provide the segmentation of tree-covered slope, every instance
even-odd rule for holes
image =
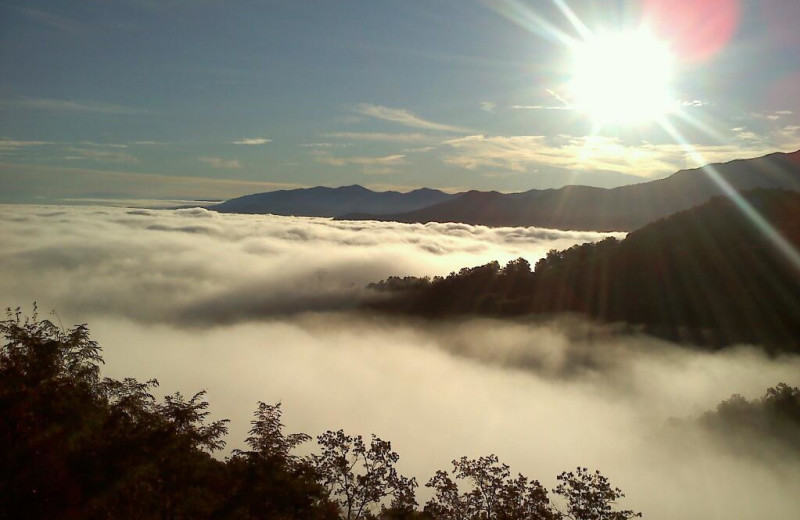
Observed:
[[[512,262],[503,268],[496,262],[433,279],[391,278],[370,287],[389,295],[374,306],[386,310],[433,316],[472,314],[508,316],[536,313],[578,312],[600,320],[642,325],[647,332],[667,338],[713,346],[744,342],[761,344],[774,348],[800,350],[800,267],[770,234],[780,237],[796,251],[800,246],[800,193],[780,190],[756,190],[746,193],[746,203],[768,223],[767,228],[754,222],[752,213],[730,199],[718,197],[701,206],[661,219],[629,234],[623,241],[609,239],[552,252],[538,262],[533,271],[524,259]]]

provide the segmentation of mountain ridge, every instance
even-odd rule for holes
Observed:
[[[539,227],[585,231],[631,231],[655,220],[698,205],[715,196],[758,188],[800,190],[800,151],[788,153],[778,152],[751,159],[740,159],[678,171],[664,178],[612,188],[576,185],[511,193],[474,190],[453,194],[425,187],[405,193],[394,191],[377,192],[356,184],[334,188],[322,186],[251,194],[236,198],[208,208],[223,213],[270,214],[300,216],[330,217],[340,220],[373,220],[409,223],[454,222],[495,227]]]
[[[458,196],[429,188],[420,188],[407,193],[394,191],[376,192],[357,184],[334,188],[321,186],[290,190],[280,190],[242,196],[208,208],[215,211],[226,213],[262,214],[270,213],[279,215],[298,216],[334,217],[349,213],[358,212],[374,214],[411,211],[439,203]]]
[[[700,204],[712,197],[726,194],[727,189],[719,184],[719,179],[737,192],[756,188],[800,190],[800,151],[788,153],[779,152],[751,159],[739,159],[724,163],[711,164],[700,168],[684,169],[662,179],[612,188],[605,188],[570,184],[561,188],[504,194],[489,192],[470,191],[457,198],[411,212],[379,215],[359,214],[342,215],[339,219],[396,221],[405,223],[452,222],[492,226],[530,226],[587,231],[631,231],[649,222]]]

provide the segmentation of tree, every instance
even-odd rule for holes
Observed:
[[[333,520],[341,517],[350,520],[532,520],[626,520],[640,515],[631,511],[613,511],[612,504],[624,495],[598,473],[590,474],[584,469],[562,474],[556,492],[568,500],[566,516],[552,508],[545,488],[521,475],[512,478],[509,468],[493,456],[453,461],[453,475],[440,470],[428,483],[435,495],[419,513],[415,497],[416,480],[401,476],[394,467],[400,458],[388,442],[373,436],[368,444],[361,438],[330,431],[318,437],[321,454],[298,458],[291,452],[311,437],[302,433],[284,434],[281,406],[258,403],[246,442],[249,450],[238,450],[225,462],[212,458],[211,453],[224,447],[227,420],[210,421],[205,392],[198,392],[188,399],[178,392],[159,401],[151,394],[158,381],[99,379],[100,351],[84,324],[65,330],[35,316],[25,319],[9,310],[7,319],[0,322],[5,341],[0,347],[0,486],[0,518],[162,520],[228,518],[234,520]],[[763,411],[778,426],[796,427],[800,402],[800,390],[781,384],[769,391],[753,411]],[[471,487],[462,494],[455,480],[467,480]]]
[[[245,518],[259,519],[263,518],[308,520],[313,519],[338,519],[338,508],[328,500],[323,486],[318,482],[319,476],[309,459],[296,456],[291,453],[294,448],[311,439],[309,435],[302,433],[284,434],[283,429],[281,404],[270,405],[260,401],[251,422],[252,427],[246,440],[250,450],[235,450],[228,466],[236,484],[225,508],[227,512],[237,511]]]
[[[75,515],[85,502],[85,475],[75,475],[74,469],[88,459],[96,439],[96,427],[102,420],[102,403],[98,398],[100,350],[96,342],[91,341],[86,325],[79,325],[65,331],[46,320],[39,320],[35,304],[33,316],[23,319],[19,309],[6,311],[6,319],[0,322],[0,331],[6,339],[0,350],[0,471],[0,517],[7,511],[10,517],[45,518],[64,516],[65,511]]]
[[[254,414],[254,418],[251,422],[252,427],[245,442],[250,446],[251,450],[244,453],[237,449],[235,453],[249,457],[270,458],[275,458],[284,460],[287,464],[298,460],[296,456],[290,454],[291,450],[303,443],[312,439],[309,435],[302,433],[284,435],[283,431],[281,403],[270,405],[260,401]]]
[[[565,516],[572,520],[627,520],[643,516],[631,510],[615,511],[614,506],[616,501],[625,496],[619,488],[612,488],[609,480],[598,471],[591,473],[585,468],[578,467],[574,472],[564,472],[557,477],[560,482],[553,492],[567,499],[567,509]]]
[[[227,432],[228,419],[215,421],[205,425],[205,420],[210,413],[206,410],[210,404],[204,399],[206,392],[201,390],[188,400],[179,392],[165,397],[163,403],[157,406],[158,413],[162,420],[162,424],[156,427],[167,441],[157,455],[158,477],[155,488],[161,499],[161,517],[167,520],[173,520],[177,518],[199,516],[198,509],[206,509],[213,506],[201,503],[204,496],[194,496],[197,490],[218,471],[219,462],[211,458],[209,453],[223,448],[226,443],[222,438]]]
[[[394,510],[412,510],[416,505],[414,490],[417,485],[415,479],[409,479],[398,474],[394,466],[399,459],[399,455],[391,449],[390,442],[382,440],[373,435],[368,448],[360,435],[355,437],[345,435],[341,429],[335,432],[328,431],[318,437],[318,443],[322,449],[320,455],[314,456],[314,464],[330,496],[341,506],[343,519],[354,520],[364,518],[371,512],[371,508],[381,503],[387,498],[391,498],[390,508]]]
[[[426,505],[424,511],[435,519],[440,520],[546,520],[558,518],[547,497],[547,490],[537,480],[530,481],[522,475],[512,479],[509,466],[500,463],[496,455],[491,455],[475,459],[464,457],[453,461],[452,477],[447,472],[440,470],[426,485],[434,490],[435,494]],[[470,489],[462,493],[454,479],[469,481]]]

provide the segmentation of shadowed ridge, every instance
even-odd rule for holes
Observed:
[[[348,216],[354,218],[413,223],[438,222],[459,222],[478,225],[497,226],[531,226],[570,230],[593,231],[631,231],[655,220],[702,203],[712,197],[724,195],[724,190],[712,179],[707,170],[713,168],[725,182],[738,192],[756,188],[800,190],[800,151],[791,153],[774,153],[760,158],[737,160],[722,164],[716,164],[701,168],[682,170],[662,179],[610,189],[575,185],[566,186],[560,189],[532,190],[525,192],[481,197],[470,191],[459,198],[410,212],[393,214]]]
[[[414,210],[449,200],[457,196],[436,190],[427,189],[404,193],[393,191],[379,192],[373,191],[356,184],[337,188],[319,187],[290,190],[282,190],[249,195],[229,200],[208,209],[225,213],[272,214],[292,216],[304,216],[333,217],[355,212],[368,213],[401,212]]]
[[[388,297],[373,306],[387,311],[435,317],[473,314],[502,317],[536,314],[579,313],[607,322],[627,322],[655,336],[714,348],[740,343],[763,345],[769,350],[800,351],[800,269],[732,200],[718,196],[702,205],[656,221],[632,232],[621,243],[612,238],[596,243],[581,244],[564,251],[550,251],[532,270],[523,258],[502,267],[496,262],[455,272],[444,278],[391,278],[370,286]],[[746,199],[794,249],[800,248],[800,192],[757,189],[744,194]]]

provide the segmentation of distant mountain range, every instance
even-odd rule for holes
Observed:
[[[755,188],[770,188],[800,191],[800,151],[788,154],[777,153],[754,159],[738,160],[709,167],[680,171],[668,177],[654,181],[608,189],[583,186],[566,186],[560,189],[538,190],[507,194],[492,192],[470,191],[457,198],[411,212],[399,213],[367,214],[363,213],[343,215],[341,219],[394,221],[411,223],[440,222],[455,222],[492,226],[530,226],[574,230],[609,231],[630,231],[655,220],[700,204],[712,197],[725,194],[728,189],[743,191]]]
[[[357,185],[335,188],[320,187],[262,193],[237,198],[209,208],[221,212],[333,217],[344,220],[375,220],[414,223],[439,222],[455,222],[491,226],[530,226],[574,230],[599,231],[630,231],[655,220],[692,207],[731,190],[744,191],[756,188],[800,190],[800,151],[791,153],[776,153],[755,159],[739,160],[707,167],[680,171],[663,179],[609,189],[575,185],[566,186],[562,188],[511,193],[472,191],[456,194],[425,188],[406,193],[372,191]]]
[[[232,199],[209,208],[218,212],[256,214],[271,214],[293,216],[308,216],[335,217],[354,212],[375,214],[392,213],[403,213],[413,211],[455,199],[459,196],[432,189],[424,188],[407,193],[391,191],[383,192],[375,192],[358,185],[337,188],[317,187],[304,189],[286,190],[254,194]]]

